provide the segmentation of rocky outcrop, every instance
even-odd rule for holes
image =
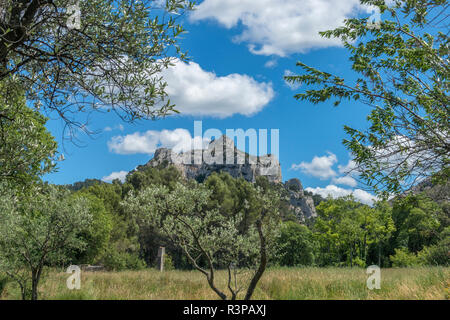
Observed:
[[[432,178],[430,177],[424,180],[413,187],[408,191],[401,195],[401,197],[411,194],[423,194],[425,195],[434,201],[438,203],[444,203],[450,201],[450,182],[448,181],[445,183],[433,183]]]
[[[274,155],[256,156],[250,155],[236,148],[233,141],[225,136],[211,142],[205,150],[195,150],[183,153],[176,153],[169,149],[163,148],[156,150],[154,157],[147,165],[153,167],[171,165],[175,166],[182,174],[186,178],[201,181],[214,172],[226,172],[235,178],[242,177],[250,182],[255,182],[257,176],[266,176],[270,182],[277,183],[282,183],[281,167],[278,160]]]
[[[316,217],[317,215],[314,203],[313,198],[304,194],[304,190],[302,185],[299,179],[291,179],[285,182],[284,186],[289,195],[289,204],[290,208],[300,221],[304,222],[308,219]]]

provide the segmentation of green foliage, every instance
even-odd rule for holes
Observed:
[[[111,233],[113,226],[113,222],[111,214],[106,209],[102,200],[93,195],[85,191],[77,193],[75,197],[83,198],[87,200],[89,208],[89,211],[92,217],[92,222],[89,228],[80,236],[86,241],[87,245],[85,250],[77,255],[77,263],[85,264],[97,261],[106,248],[110,240]]]
[[[185,31],[179,23],[179,16],[194,7],[190,0],[173,0],[163,1],[151,0],[133,1],[83,0],[77,1],[81,12],[80,27],[71,28],[70,13],[67,9],[68,0],[41,1],[21,0],[2,1],[3,8],[8,14],[2,16],[0,23],[0,81],[9,75],[15,75],[26,90],[27,99],[43,106],[46,111],[54,111],[70,126],[76,126],[86,131],[88,130],[79,119],[82,112],[89,113],[100,110],[115,111],[124,121],[133,121],[137,119],[151,119],[174,112],[174,107],[167,98],[165,81],[161,78],[161,71],[177,60],[185,60],[187,55],[179,48],[178,39]]]
[[[7,284],[9,280],[9,279],[6,274],[5,274],[1,272],[0,273],[0,298],[2,295],[3,291]]]
[[[411,267],[420,265],[420,261],[418,257],[413,253],[409,252],[407,248],[396,248],[395,250],[395,254],[390,256],[390,258],[393,267]]]
[[[258,204],[259,199],[254,185],[242,178],[235,179],[228,173],[214,173],[208,177],[204,184],[207,189],[211,191],[210,199],[208,202],[208,206],[212,209],[218,209],[221,215],[225,216],[234,217],[238,215],[242,215],[242,219],[239,224],[239,229],[243,231],[247,230],[250,225],[255,222],[259,214],[260,207]],[[259,180],[259,182],[269,188],[268,184],[265,184],[263,180]]]
[[[38,176],[53,171],[55,166],[51,158],[55,155],[57,147],[56,143],[51,135],[45,127],[46,119],[38,112],[34,111],[27,107],[23,91],[15,81],[0,81],[0,182],[9,181],[15,186],[27,184],[37,181]]]
[[[281,266],[287,266],[291,267],[296,266],[310,266],[314,264],[316,245],[313,234],[306,226],[290,221],[283,223],[278,241],[279,251],[278,255],[280,260],[278,261]]]
[[[121,251],[114,247],[110,247],[106,249],[106,250],[101,260],[106,269],[112,271],[135,270],[140,270],[145,268],[145,262],[139,258],[137,254],[128,252]]]
[[[437,265],[446,266],[450,266],[450,227],[448,227],[440,234],[440,240],[437,244],[425,247],[417,254],[422,263],[426,265],[436,266]]]
[[[174,267],[173,260],[170,254],[165,254],[164,257],[164,270],[169,271],[176,269]]]
[[[318,261],[320,265],[334,264],[339,266],[343,263],[352,266],[355,264],[362,265],[369,263],[368,258],[369,246],[378,246],[382,242],[387,240],[394,229],[394,225],[391,216],[391,212],[380,204],[375,209],[355,201],[352,196],[335,199],[330,198],[323,202],[316,208],[318,216],[316,220],[313,228],[320,247],[320,252]]]
[[[101,184],[106,184],[106,183],[100,180],[96,179],[85,179],[84,181],[80,182],[76,182],[71,185],[66,185],[67,189],[71,191],[78,191],[82,189],[89,188],[89,187]]]
[[[181,176],[179,171],[175,167],[171,166],[166,168],[158,167],[147,167],[139,167],[132,173],[126,178],[126,183],[124,187],[126,195],[131,186],[134,190],[138,191],[150,186],[155,185],[163,185],[173,189],[177,182],[181,181]]]
[[[440,229],[440,222],[438,218],[442,213],[441,207],[427,197],[420,195],[411,195],[399,199],[394,202],[392,216],[397,230],[391,239],[392,247],[407,247],[412,252],[417,253],[425,246],[432,245],[436,243]]]
[[[20,285],[23,299],[27,297],[27,293],[31,285],[31,298],[35,301],[38,297],[37,287],[45,266],[53,265],[63,262],[67,262],[72,251],[80,251],[86,248],[86,243],[84,239],[80,238],[80,234],[88,230],[92,220],[87,200],[83,198],[74,198],[66,191],[59,190],[55,187],[36,187],[34,192],[19,196],[15,195],[8,190],[2,189],[0,201],[0,270],[4,271],[9,277]]]
[[[358,166],[357,170],[364,181],[378,193],[397,193],[417,183],[421,177],[433,176],[436,181],[446,183],[449,178],[449,154],[450,150],[449,103],[448,91],[449,81],[449,36],[432,23],[443,23],[447,1],[443,0],[423,1],[398,1],[389,7],[382,0],[361,0],[361,3],[378,7],[384,18],[377,28],[367,23],[367,18],[357,18],[345,20],[344,26],[320,33],[323,37],[340,39],[349,52],[353,70],[357,76],[355,81],[315,69],[301,62],[296,64],[303,69],[304,74],[284,77],[289,83],[304,84],[305,91],[296,95],[296,99],[316,104],[335,99],[335,107],[343,101],[352,101],[364,103],[373,108],[367,119],[370,124],[367,130],[360,130],[346,126],[345,131],[350,137],[343,142],[350,150]]]
[[[229,289],[233,300],[241,289],[236,282],[234,289],[231,281],[234,267],[243,268],[257,269],[245,296],[250,297],[266,266],[268,253],[273,245],[278,231],[279,217],[277,213],[277,195],[269,190],[265,191],[250,184],[246,185],[240,179],[242,191],[248,197],[242,206],[243,210],[238,212],[221,212],[220,208],[211,207],[209,201],[217,195],[205,185],[198,185],[193,183],[188,186],[178,183],[173,190],[163,186],[153,186],[145,189],[136,194],[132,192],[123,204],[124,208],[134,216],[139,227],[152,226],[159,229],[174,244],[182,250],[192,265],[198,270],[205,275],[211,288],[224,300],[227,296],[214,285],[214,268],[227,268],[229,272]],[[219,179],[215,185],[219,188],[223,186]],[[250,212],[259,214],[253,216]]]

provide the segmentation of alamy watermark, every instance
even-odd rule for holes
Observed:
[[[81,288],[81,269],[78,265],[72,265],[67,268],[66,273],[72,274],[68,278],[66,282],[67,288],[70,290],[75,290],[73,289],[80,290]]]
[[[68,6],[67,7],[67,13],[69,16],[67,19],[66,24],[68,28],[73,30],[73,29],[77,30],[81,29],[81,11],[79,1],[76,1],[76,2]]]
[[[370,17],[368,18],[367,23],[367,27],[370,29],[380,29],[381,27],[381,15],[380,10],[378,7],[374,7],[373,9],[372,7],[372,13]]]
[[[370,265],[366,270],[366,272],[369,276],[366,282],[367,287],[369,290],[380,289],[381,289],[381,270],[379,266],[375,265]]]

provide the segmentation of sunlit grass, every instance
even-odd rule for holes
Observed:
[[[366,286],[367,276],[364,269],[336,268],[286,268],[267,270],[254,293],[253,299],[277,299],[286,300],[309,299],[449,299],[450,277],[450,268],[432,268],[381,269],[381,290],[368,290]],[[47,274],[40,286],[40,299],[73,299],[80,300],[87,299],[112,300],[175,299],[214,299],[218,298],[208,285],[203,275],[195,271],[169,271],[161,273],[156,270],[139,271],[82,273],[82,285],[81,290],[68,290],[66,286],[67,273],[53,271]],[[19,299],[20,295],[17,287],[12,283],[7,283],[0,298],[5,299]],[[218,272],[217,277],[217,285],[225,291],[226,285],[226,272]]]

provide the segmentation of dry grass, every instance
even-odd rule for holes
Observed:
[[[254,294],[253,299],[276,299],[287,300],[310,299],[449,299],[450,277],[450,268],[428,268],[382,269],[381,289],[371,291],[366,288],[366,278],[365,269],[312,268],[290,268],[274,269],[266,271]],[[175,299],[217,299],[215,293],[209,288],[203,275],[194,271],[170,271],[162,273],[155,270],[140,271],[89,273],[82,273],[82,289],[71,291],[66,288],[67,273],[50,272],[43,280],[40,287],[40,299],[89,299],[112,300]],[[20,299],[18,288],[12,283],[8,283],[1,296],[2,299]],[[218,287],[226,288],[225,272],[220,272],[217,276]]]

